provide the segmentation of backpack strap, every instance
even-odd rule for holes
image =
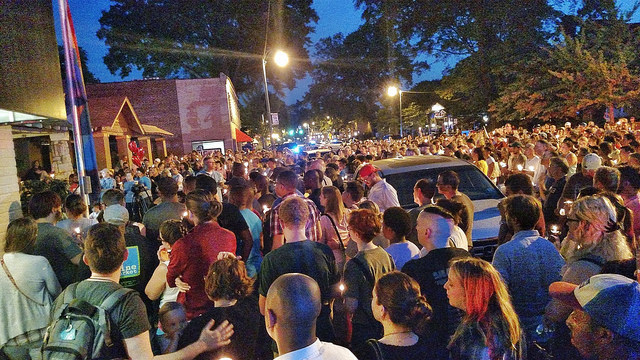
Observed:
[[[321,216],[326,216],[330,221],[336,233],[339,240],[341,250],[345,252],[345,248],[344,244],[337,227],[333,219],[330,215],[326,213],[322,213]]]
[[[110,317],[110,311],[127,295],[134,291],[131,289],[122,287],[111,294],[104,300],[100,306],[100,308],[104,310],[105,314],[99,318],[99,326],[104,329],[104,341],[107,347],[111,347],[113,343],[110,336],[111,332],[109,317]]]
[[[375,360],[384,360],[384,356],[378,340],[374,339],[370,339],[366,341],[366,344],[370,346],[373,350],[375,354]]]
[[[362,260],[356,257],[355,257],[351,259],[358,267],[365,277],[368,283],[371,285],[372,289],[375,287],[375,280],[373,275]]]

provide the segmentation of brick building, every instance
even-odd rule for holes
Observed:
[[[134,141],[145,150],[145,156],[150,159],[167,156],[166,143],[165,138],[173,137],[172,133],[153,125],[141,123],[129,99],[125,97],[115,95],[110,97],[89,98],[91,120],[97,163],[99,169],[115,167],[117,160],[121,159],[132,168],[132,154],[128,148],[129,141]]]
[[[241,125],[237,97],[230,79],[222,73],[219,78],[195,79],[143,80],[124,82],[105,83],[86,85],[93,124],[93,112],[100,111],[98,104],[92,103],[92,99],[111,97],[127,98],[134,109],[141,124],[153,124],[153,125],[173,135],[165,136],[167,152],[177,155],[187,153],[194,149],[215,150],[237,149],[236,137]]]

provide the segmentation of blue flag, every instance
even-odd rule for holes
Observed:
[[[67,115],[68,121],[72,124],[73,130],[77,169],[81,186],[85,183],[82,176],[91,176],[92,194],[99,194],[100,190],[96,156],[87,100],[87,96],[83,79],[80,55],[70,10],[67,0],[60,0],[60,17],[62,25],[62,38],[64,47],[66,67],[66,73],[65,94]]]

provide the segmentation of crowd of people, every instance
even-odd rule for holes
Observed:
[[[160,159],[145,159],[141,167],[129,168],[125,163],[101,171],[101,201],[88,205],[77,193],[77,178],[69,176],[70,194],[64,199],[50,191],[35,194],[29,202],[27,215],[9,223],[2,260],[0,303],[5,310],[0,323],[0,359],[40,359],[46,331],[70,296],[98,306],[120,288],[134,289],[109,311],[114,346],[101,349],[101,358],[252,359],[568,359],[640,359],[640,286],[637,281],[637,238],[640,234],[640,132],[635,121],[622,120],[599,127],[592,123],[536,126],[529,130],[506,125],[492,131],[421,136],[390,140],[353,141],[336,150],[313,154],[262,150],[204,154],[197,152]],[[490,262],[471,256],[474,203],[459,189],[460,177],[453,171],[442,171],[436,179],[418,179],[413,189],[414,209],[400,208],[397,191],[382,176],[372,162],[379,159],[426,155],[457,157],[474,164],[508,196],[501,201],[498,246]],[[35,165],[27,175],[46,179],[46,172]]]

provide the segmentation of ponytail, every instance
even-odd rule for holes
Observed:
[[[186,198],[186,205],[188,210],[195,215],[199,222],[204,222],[217,219],[222,210],[222,204],[214,198],[210,192],[201,189],[197,189],[189,193]]]

